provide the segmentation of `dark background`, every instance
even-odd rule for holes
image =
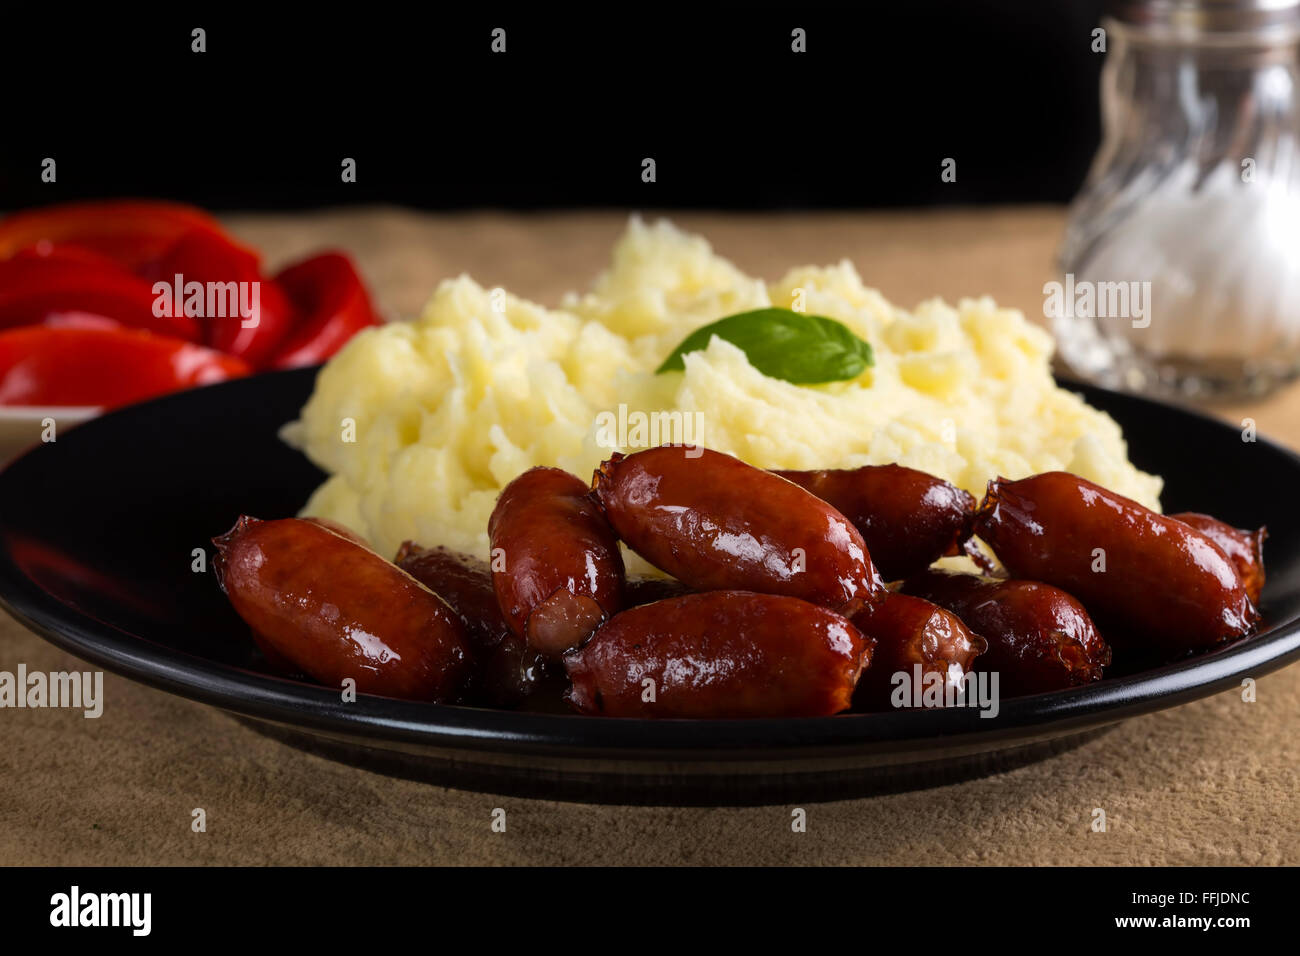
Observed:
[[[1102,57],[1089,49],[1102,0],[899,0],[851,4],[612,4],[574,9],[497,6],[482,10],[319,5],[272,17],[199,12],[81,14],[55,7],[7,19],[0,31],[0,70],[9,80],[0,155],[0,209],[111,195],[175,198],[215,208],[280,208],[385,201],[429,208],[573,206],[747,208],[852,207],[1068,200],[1080,185],[1098,140],[1097,89]],[[499,25],[508,31],[505,55],[490,53],[490,31]],[[57,160],[57,184],[40,182],[40,163],[47,155]],[[207,29],[207,53],[191,53],[190,29]],[[807,29],[807,54],[791,53],[791,29]],[[358,182],[340,182],[340,161],[357,159]],[[940,182],[943,158],[957,159],[957,182]],[[657,162],[657,183],[640,181],[643,157]]]

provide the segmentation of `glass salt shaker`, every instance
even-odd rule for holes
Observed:
[[[1131,0],[1111,4],[1102,22],[1107,50],[1101,81],[1103,140],[1082,191],[1073,204],[1059,258],[1060,279],[1044,288],[1046,314],[1052,321],[1062,357],[1074,372],[1110,386],[1190,400],[1264,393],[1300,373],[1300,99],[1297,52],[1300,41],[1300,0]]]

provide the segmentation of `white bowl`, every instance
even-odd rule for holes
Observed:
[[[0,464],[6,463],[34,445],[41,443],[50,434],[55,441],[66,430],[99,414],[103,410],[98,407],[74,406],[0,406]]]

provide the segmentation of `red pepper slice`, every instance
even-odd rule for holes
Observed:
[[[115,407],[184,388],[213,383],[249,374],[251,369],[244,361],[185,341],[136,330],[122,329],[32,326],[0,333],[0,405]]]
[[[60,328],[105,329],[115,330],[124,328],[119,322],[93,313],[74,311],[50,313],[42,323],[44,327]]]
[[[364,285],[349,256],[336,252],[326,252],[312,257],[285,269],[275,279],[302,316],[299,324],[269,363],[271,368],[282,369],[321,363],[331,356],[355,333],[366,327],[380,324]]]
[[[157,316],[154,305],[160,300],[152,284],[109,263],[96,262],[88,257],[61,253],[50,255],[22,255],[0,262],[0,328],[40,323],[53,313],[88,312],[116,320],[126,325],[192,340],[198,339],[198,326],[194,319],[183,315]]]
[[[23,249],[44,241],[59,245],[68,244],[107,256],[128,270],[134,271],[160,256],[180,237],[192,231],[204,231],[223,236],[224,232],[218,222],[202,210],[186,205],[160,201],[138,200],[119,201],[115,200],[64,204],[15,213],[0,221],[0,259],[6,259]]]
[[[22,248],[11,257],[20,261],[34,258],[53,259],[74,264],[79,263],[106,269],[121,269],[120,265],[111,258],[93,250],[68,244],[56,244],[47,240],[42,240],[34,245]]]
[[[146,278],[167,283],[175,288],[179,282],[181,308],[185,309],[191,297],[185,290],[190,282],[200,283],[202,291],[199,319],[205,344],[244,359],[254,366],[260,366],[286,337],[294,321],[294,307],[277,282],[262,279],[257,255],[223,237],[206,231],[187,233],[170,247],[164,255],[143,272]],[[210,283],[218,284],[218,289],[235,282],[233,297],[218,291],[226,315],[206,314],[212,303],[208,303],[206,293]],[[253,313],[246,320],[238,309],[248,306]]]

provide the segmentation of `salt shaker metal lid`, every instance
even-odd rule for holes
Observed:
[[[1181,35],[1200,37],[1208,33],[1249,33],[1269,40],[1300,32],[1300,0],[1112,0],[1106,7],[1106,13],[1118,21],[1165,34],[1171,38]]]

